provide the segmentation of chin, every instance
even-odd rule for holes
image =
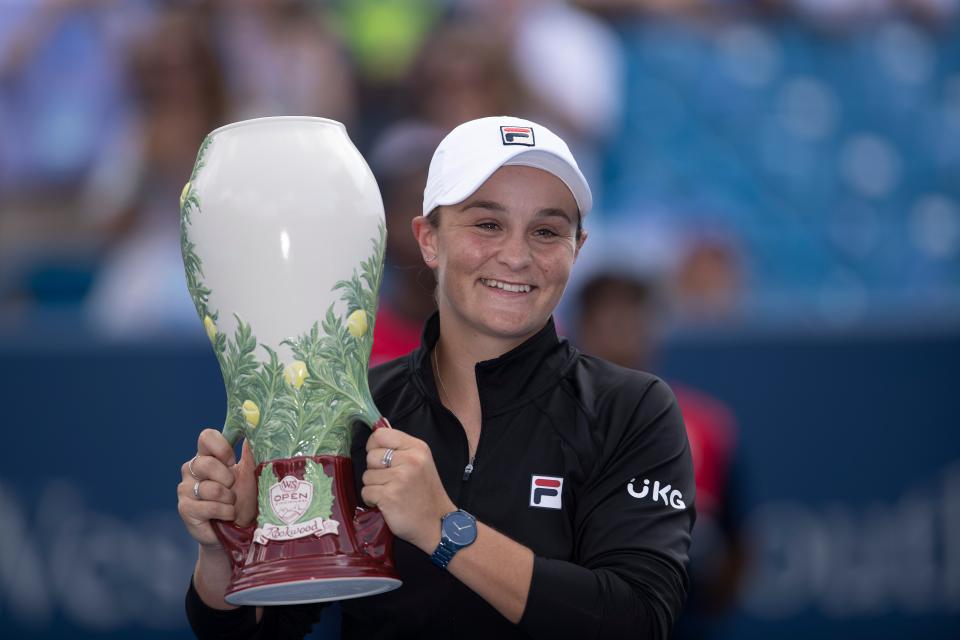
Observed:
[[[481,323],[488,333],[500,337],[512,339],[524,338],[537,332],[547,321],[548,316],[540,320],[534,320],[528,315],[518,317],[505,314],[486,319],[488,321]]]

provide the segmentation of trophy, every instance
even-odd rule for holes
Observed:
[[[392,536],[379,511],[358,506],[350,449],[353,422],[360,421],[373,428],[390,426],[372,402],[367,377],[386,238],[383,204],[374,176],[340,123],[322,118],[272,117],[234,123],[215,130],[203,140],[193,171],[180,197],[181,245],[188,289],[220,365],[228,400],[223,434],[232,445],[242,437],[250,442],[257,465],[258,511],[256,522],[247,528],[216,520],[213,526],[234,567],[225,601],[238,605],[274,605],[346,599],[386,592],[401,586],[392,558]]]

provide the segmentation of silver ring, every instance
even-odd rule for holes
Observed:
[[[194,485],[193,490],[194,496],[198,499],[200,499],[199,490],[201,481],[197,480]]]
[[[189,473],[194,479],[199,480],[201,479],[194,473],[193,464],[198,457],[199,457],[199,453],[193,457],[188,464],[188,469]]]
[[[390,468],[391,466],[393,457],[395,450],[394,448],[388,448],[385,453],[381,461],[382,465],[386,468]]]

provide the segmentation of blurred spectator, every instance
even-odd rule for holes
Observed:
[[[499,115],[518,115],[524,104],[523,90],[510,59],[508,43],[496,32],[479,22],[449,24],[441,28],[427,40],[411,71],[408,90],[414,114],[426,121],[446,131],[465,121],[481,117]]]
[[[0,3],[0,312],[8,319],[43,308],[59,311],[75,308],[86,293],[102,242],[100,230],[77,214],[78,194],[87,180],[91,166],[103,155],[103,141],[109,139],[114,125],[128,110],[121,63],[124,44],[149,15],[142,2],[130,2],[119,12],[112,2],[92,0],[59,0],[55,1]]]
[[[442,14],[444,3],[433,0],[337,0],[331,3],[337,22],[356,61],[361,78],[369,85],[394,85],[402,82],[407,75],[426,37]]]
[[[516,87],[513,109],[496,114],[512,114],[530,118],[556,131],[568,142],[582,170],[590,182],[596,203],[603,197],[602,154],[608,137],[615,134],[621,125],[624,71],[623,48],[615,33],[607,24],[569,2],[549,0],[529,0],[522,2],[507,0],[461,0],[454,3],[456,16],[460,23],[468,24],[487,39],[496,41],[509,62]]]
[[[737,428],[731,411],[719,400],[673,380],[669,380],[683,414],[692,453],[697,490],[696,501],[697,515],[690,555],[690,591],[675,635],[678,639],[705,638],[717,630],[719,616],[729,611],[742,581],[747,557],[743,529],[742,499],[737,458]],[[647,272],[607,271],[600,269],[587,276],[577,291],[576,340],[583,351],[627,367],[655,372],[665,293],[663,286]]]
[[[376,143],[370,156],[370,163],[377,179],[383,197],[388,235],[384,276],[375,328],[371,366],[404,355],[419,345],[423,322],[435,308],[433,276],[425,266],[411,229],[411,220],[421,213],[424,187],[432,154],[444,135],[444,130],[419,121],[404,121],[389,128]]]
[[[660,304],[657,300],[664,293],[654,289],[653,283],[610,272],[595,274],[584,284],[579,296],[579,314],[577,332],[579,344],[586,352],[628,367],[640,368],[641,363],[649,365],[653,362],[655,344],[659,342],[660,329],[656,319]]]
[[[620,123],[622,106],[623,52],[615,33],[601,21],[565,2],[540,1],[520,3],[524,9],[516,23],[512,58],[518,74],[527,88],[532,110],[582,140],[602,140],[616,130]]]
[[[117,142],[113,152],[99,168],[90,199],[100,205],[95,209],[113,239],[112,248],[103,265],[88,301],[88,310],[94,326],[114,336],[138,336],[166,330],[196,326],[196,312],[186,291],[179,241],[178,197],[191,169],[198,147],[206,134],[224,122],[228,104],[219,61],[212,47],[210,14],[202,8],[173,8],[160,13],[150,31],[130,52],[128,64],[129,79],[137,106],[135,118]]]
[[[590,182],[596,202],[603,203],[602,160],[605,144],[622,126],[624,51],[614,31],[602,21],[566,2],[541,1],[517,3],[522,9],[513,24],[512,61],[525,88],[528,101],[526,109],[534,120],[542,122],[567,140],[582,170]]]
[[[417,59],[421,49],[445,12],[445,3],[428,0],[335,0],[327,4],[331,19],[351,56],[355,68],[359,126],[351,132],[351,138],[365,155],[384,130],[399,120],[417,115],[412,94],[411,70]]]
[[[110,2],[91,0],[2,3],[0,7],[0,173],[0,190],[21,192],[77,187],[100,151],[100,145],[112,123],[125,109],[121,64],[127,35],[146,15],[135,2],[124,12],[113,11]]]
[[[350,61],[324,13],[308,0],[233,0],[219,3],[218,30],[224,53],[224,67],[232,98],[231,120],[278,115],[303,115],[324,117],[340,121],[350,128],[356,115],[355,90]]]
[[[673,295],[677,313],[686,321],[695,323],[728,319],[738,310],[742,288],[742,266],[738,246],[731,240],[722,236],[697,233],[687,241],[678,264]]]

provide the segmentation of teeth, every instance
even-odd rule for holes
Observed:
[[[531,290],[531,286],[526,284],[512,284],[490,279],[483,279],[482,281],[486,286],[498,288],[510,292],[528,292]]]

